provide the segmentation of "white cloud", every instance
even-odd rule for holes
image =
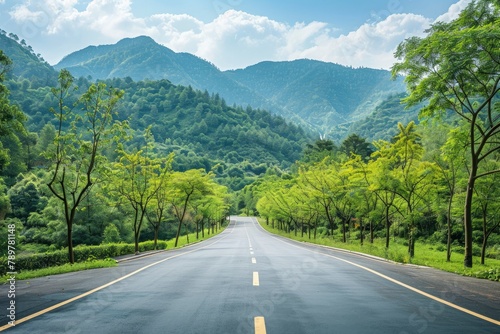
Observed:
[[[315,46],[301,52],[301,57],[311,58],[338,63],[355,67],[390,68],[394,61],[393,54],[398,44],[405,39],[411,36],[422,35],[424,30],[430,25],[429,20],[421,16],[410,14],[393,14],[382,21],[375,24],[364,24],[359,29],[348,34],[333,38],[323,35],[317,42]]]
[[[189,15],[159,14],[144,18],[137,17],[132,13],[131,0],[91,0],[84,10],[76,10],[77,0],[43,0],[35,2],[28,1],[13,8],[9,14],[17,23],[34,24],[39,30],[39,34],[44,41],[38,45],[26,37],[27,41],[51,63],[57,62],[63,56],[73,51],[90,45],[114,43],[123,38],[144,35],[150,36],[158,42],[178,52],[189,52],[210,61],[224,70],[245,67],[264,60],[291,60],[301,58],[310,58],[359,67],[389,68],[393,62],[393,53],[398,44],[406,38],[415,35],[422,35],[432,22],[424,17],[412,14],[394,14],[377,23],[365,24],[349,34],[336,36],[332,27],[322,22],[298,23],[291,25],[273,20],[267,17],[253,15],[240,11],[228,10],[211,22],[205,23]],[[450,7],[449,12],[439,17],[443,20],[453,18],[471,0],[462,0]],[[70,49],[59,49],[63,45]]]
[[[450,22],[458,17],[461,11],[462,11],[473,1],[471,0],[461,0],[456,3],[450,6],[448,12],[436,18],[435,22]]]

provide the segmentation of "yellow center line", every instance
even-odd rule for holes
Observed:
[[[255,334],[266,334],[265,320],[263,316],[262,318],[261,316],[259,317],[255,317],[254,320]]]
[[[253,272],[253,286],[259,286],[259,273],[257,272]]]
[[[49,307],[20,319],[15,321],[16,326],[22,323],[30,320],[44,314],[80,299],[99,291],[117,283],[128,278],[137,274],[149,268],[157,265],[166,261],[198,251],[204,249],[217,243],[222,240],[229,235],[232,231],[221,238],[214,242],[208,245],[199,248],[175,255],[169,257],[164,259],[145,266],[117,279],[110,282],[69,299]],[[15,326],[8,324],[0,327],[0,332]]]

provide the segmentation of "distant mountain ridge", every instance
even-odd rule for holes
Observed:
[[[8,35],[5,31],[0,29],[0,48],[13,62],[11,70],[8,74],[8,76],[13,76],[22,79],[27,79],[30,83],[32,87],[47,86],[52,86],[56,84],[57,78],[57,73],[54,68],[44,61],[40,54],[36,55],[34,51],[24,40],[20,40],[18,36],[12,33]]]
[[[129,77],[136,81],[147,80],[159,80],[166,79],[176,85],[190,86],[195,89],[206,90],[211,93],[218,94],[231,104],[246,106],[250,105],[255,108],[272,109],[272,104],[252,90],[232,80],[212,64],[189,53],[177,53],[155,42],[152,38],[145,36],[141,36],[134,38],[126,38],[113,45],[91,46],[66,56],[54,67],[58,70],[66,68],[76,77],[82,76],[100,80]],[[273,111],[280,114],[278,106]]]
[[[152,38],[144,36],[133,38],[126,38],[113,45],[91,46],[66,56],[54,67],[58,70],[66,68],[75,76],[90,76],[94,79],[105,79],[130,77],[135,80],[152,80],[167,79],[173,83],[191,87],[220,95],[227,103],[265,109],[282,116],[316,132],[328,135],[341,124],[346,124],[361,120],[370,115],[380,103],[391,96],[406,91],[402,80],[391,81],[389,71],[364,68],[352,68],[332,63],[304,59],[292,61],[274,62],[266,61],[240,70],[221,71],[211,63],[188,53],[177,53],[155,42]]]
[[[230,105],[248,106],[267,110],[316,133],[340,141],[365,122],[371,123],[378,107],[393,96],[406,92],[402,80],[391,81],[389,71],[364,68],[352,68],[330,63],[307,59],[277,62],[265,61],[244,69],[221,71],[214,65],[196,56],[186,53],[177,53],[155,42],[152,38],[145,36],[124,39],[115,44],[110,45],[90,46],[66,56],[53,68],[23,42],[3,32],[0,36],[0,47],[14,62],[12,74],[21,79],[28,79],[33,87],[42,86],[54,86],[57,79],[57,71],[65,67],[76,77],[90,77],[94,80],[131,77],[134,81],[167,79],[175,85],[188,86],[220,96]],[[392,110],[398,113],[404,113],[402,106]],[[362,128],[371,128],[369,123]]]

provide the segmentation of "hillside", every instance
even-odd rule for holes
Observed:
[[[332,127],[366,117],[383,101],[392,94],[404,91],[404,86],[401,80],[391,81],[389,71],[364,68],[355,69],[335,64],[311,60],[297,60],[289,62],[265,62],[240,70],[226,72],[226,74],[234,80],[248,87],[287,110],[291,110],[315,129],[326,135],[330,135]]]
[[[101,80],[131,77],[134,81],[149,80],[162,80],[166,79],[177,85],[190,86],[195,89],[206,90],[210,93],[218,94],[230,104],[268,109],[272,106],[266,99],[261,97],[252,90],[230,79],[212,64],[189,53],[177,53],[157,43],[149,37],[142,36],[134,38],[126,38],[113,45],[90,46],[86,48],[68,55],[53,67],[58,70],[66,68],[76,77],[87,77]]]
[[[174,168],[181,171],[193,168],[202,168],[208,171],[213,170],[222,182],[235,190],[239,189],[272,166],[287,168],[298,159],[306,143],[313,140],[302,129],[280,117],[258,109],[228,106],[219,95],[197,90],[187,86],[174,85],[167,80],[133,82],[131,78],[105,80],[106,85],[124,90],[125,94],[118,107],[118,120],[128,120],[135,133],[134,139],[129,145],[141,145],[143,130],[150,126],[155,139],[158,154],[164,155],[172,152],[176,153]],[[58,104],[48,87],[32,89],[11,80],[9,84],[12,102],[19,105],[28,116],[27,127],[32,132],[41,133],[45,124],[55,122],[54,117],[48,110]],[[77,83],[80,94],[84,92],[90,83],[84,78],[80,78]]]
[[[340,142],[351,133],[357,133],[371,140],[386,137],[388,129],[392,129],[399,119],[406,119],[408,115],[403,106],[394,100],[394,96],[404,93],[405,88],[401,80],[392,81],[388,71],[363,68],[356,69],[335,64],[305,59],[285,62],[263,62],[243,69],[222,72],[209,62],[187,53],[177,53],[157,43],[149,37],[142,36],[134,38],[126,38],[113,45],[90,46],[66,56],[55,68],[68,68],[76,78],[97,80],[109,80],[113,78],[125,78],[137,82],[143,80],[167,80],[173,84],[207,92],[222,99],[225,104],[267,110],[312,132]],[[13,76],[19,79],[27,78],[34,88],[54,84],[57,72],[29,47],[4,33],[0,40],[5,53],[14,60]],[[37,120],[38,124],[44,124],[49,115],[32,111],[40,110],[42,102],[47,96],[47,92],[34,91],[25,98],[20,97],[24,109]],[[388,114],[381,113],[390,105]],[[50,79],[39,80],[46,77]]]
[[[36,54],[34,50],[23,40],[19,40],[18,36],[14,34],[8,34],[4,31],[0,29],[0,49],[12,60],[13,64],[8,76],[17,80],[27,79],[33,87],[37,87],[55,84],[57,79],[57,73],[54,68],[44,61],[40,54]]]
[[[393,94],[403,92],[405,88],[401,80],[391,81],[389,71],[361,68],[355,69],[331,63],[309,60],[301,60],[286,62],[264,62],[239,70],[222,72],[210,63],[188,53],[178,53],[158,44],[148,36],[124,39],[113,45],[91,46],[67,56],[54,68],[58,69],[67,68],[76,77],[82,76],[97,79],[121,78],[130,77],[136,81],[147,79],[154,80],[167,79],[173,83],[191,87],[220,95],[227,103],[265,109],[303,126],[317,133],[331,135],[334,128],[341,124],[345,124],[362,119],[371,114],[382,101]]]

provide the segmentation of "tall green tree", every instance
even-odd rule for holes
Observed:
[[[161,189],[166,186],[167,177],[171,169],[173,154],[169,155],[166,159],[155,158],[150,155],[154,144],[152,137],[148,127],[145,134],[146,143],[141,151],[136,149],[129,153],[122,149],[120,151],[121,156],[119,161],[114,164],[114,168],[113,179],[111,187],[117,191],[119,195],[129,203],[133,210],[133,226],[134,234],[135,252],[139,253],[139,241],[143,223],[146,216],[148,207]],[[167,198],[158,197],[161,201]]]
[[[186,219],[189,213],[190,207],[192,202],[209,195],[213,193],[211,186],[213,183],[213,174],[207,174],[204,170],[199,169],[195,169],[184,172],[173,172],[167,185],[172,193],[169,196],[174,215],[178,223],[175,244],[177,248],[182,226],[186,223]]]
[[[421,116],[433,117],[444,114],[448,110],[452,110],[469,124],[469,175],[464,207],[465,247],[464,266],[472,267],[473,200],[475,184],[479,178],[500,171],[498,170],[481,173],[479,168],[489,156],[500,150],[500,119],[498,115],[500,108],[500,49],[497,44],[500,39],[500,1],[478,0],[470,3],[458,18],[448,23],[438,22],[428,30],[428,34],[425,38],[411,37],[399,45],[395,54],[399,61],[392,68],[393,75],[404,74],[410,94],[404,101],[410,106],[427,101],[427,105],[420,112]]]
[[[116,106],[124,92],[107,87],[102,83],[94,84],[78,99],[78,103],[74,105],[67,105],[75,89],[74,80],[68,70],[61,70],[58,79],[58,86],[52,89],[52,92],[57,99],[58,104],[57,108],[50,108],[57,120],[57,130],[53,150],[49,150],[46,155],[50,162],[48,187],[53,194],[62,204],[67,230],[67,242],[69,262],[74,264],[73,242],[72,233],[76,214],[83,201],[89,194],[93,185],[99,181],[99,170],[104,164],[105,157],[100,153],[112,136]],[[81,110],[74,110],[77,105]]]
[[[24,164],[21,153],[23,151],[19,136],[27,137],[27,133],[24,124],[26,117],[22,111],[16,106],[11,104],[9,100],[9,91],[3,83],[6,75],[12,66],[12,61],[0,49],[0,176],[6,176],[11,179],[15,178],[19,172],[25,171],[21,164]]]

